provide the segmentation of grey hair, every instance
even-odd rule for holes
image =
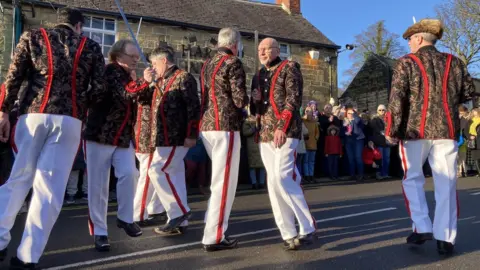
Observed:
[[[241,37],[240,32],[232,28],[224,28],[219,31],[218,38],[218,46],[221,47],[231,47],[238,44],[241,40]]]
[[[118,57],[122,54],[125,53],[125,49],[128,44],[135,46],[135,42],[131,40],[125,39],[121,39],[114,43],[109,52],[108,58],[110,63],[112,63],[116,62]]]
[[[149,57],[150,62],[153,58],[166,58],[169,63],[174,63],[174,58],[175,52],[173,48],[169,46],[160,46],[152,51]]]
[[[434,34],[423,32],[425,33],[419,33],[423,38],[426,41],[434,45],[435,45],[438,39],[437,36],[433,35]]]

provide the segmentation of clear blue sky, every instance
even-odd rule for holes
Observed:
[[[435,17],[434,7],[439,4],[445,2],[445,0],[339,0],[335,1],[329,0],[301,0],[301,9],[303,16],[332,41],[343,48],[346,44],[354,42],[354,36],[360,33],[370,25],[380,20],[385,20],[387,29],[401,36],[406,29],[413,23],[412,16],[419,20],[426,17]],[[349,51],[344,51],[339,56],[338,72],[339,74],[339,88],[344,79],[343,72],[350,67]],[[401,43],[408,49],[407,42],[401,39]],[[264,2],[274,3],[276,0],[260,0]]]

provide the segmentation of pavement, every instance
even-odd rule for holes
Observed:
[[[102,253],[94,251],[93,240],[88,231],[86,205],[76,205],[64,207],[50,237],[44,254],[38,266],[42,269],[356,269],[479,269],[480,261],[480,209],[480,178],[463,178],[458,181],[458,192],[460,204],[460,214],[456,252],[452,257],[443,257],[437,254],[435,241],[431,241],[420,247],[411,247],[405,244],[405,239],[411,231],[411,224],[406,210],[399,180],[358,183],[346,181],[323,181],[319,184],[305,186],[305,193],[312,212],[318,223],[317,241],[303,250],[288,252],[283,250],[280,235],[275,225],[267,193],[263,191],[244,190],[238,191],[233,208],[227,234],[237,237],[240,242],[238,249],[208,253],[202,251],[200,242],[203,234],[203,219],[208,198],[201,195],[190,196],[189,200],[193,215],[187,234],[179,237],[164,237],[156,235],[152,228],[145,228],[142,237],[131,238],[115,226],[116,204],[112,203],[109,208],[108,218],[110,239],[112,247],[110,252]],[[20,214],[12,231],[12,240],[9,247],[10,256],[14,255],[20,241],[26,216]],[[433,216],[434,198],[432,179],[426,179],[427,199]],[[8,269],[8,258],[0,264],[0,269]]]

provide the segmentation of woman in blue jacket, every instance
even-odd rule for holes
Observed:
[[[362,119],[358,115],[356,111],[352,108],[348,108],[346,117],[344,121],[345,135],[345,146],[349,163],[349,170],[352,181],[354,179],[356,174],[356,181],[363,181],[364,177],[364,167],[362,159],[362,154],[363,148],[365,144],[365,137],[363,129],[364,125]]]

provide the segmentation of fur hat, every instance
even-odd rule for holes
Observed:
[[[339,135],[340,130],[336,125],[332,124],[327,128],[327,136],[330,135],[331,131],[332,130],[336,130],[336,135]]]
[[[441,39],[444,31],[443,25],[441,21],[436,19],[424,19],[420,21],[411,26],[404,32],[403,37],[405,39],[406,39],[417,33],[430,33],[434,35],[439,39]]]

